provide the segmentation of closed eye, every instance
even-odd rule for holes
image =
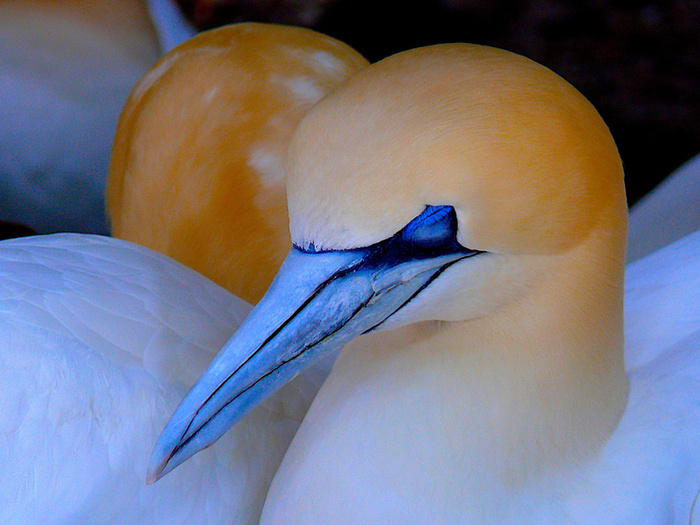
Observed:
[[[402,229],[395,237],[408,248],[422,254],[424,253],[432,255],[439,253],[447,253],[465,250],[469,249],[460,245],[457,240],[458,223],[455,210],[452,206],[436,206],[428,205],[422,213]]]

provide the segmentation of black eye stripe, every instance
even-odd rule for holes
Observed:
[[[459,244],[456,237],[458,228],[456,213],[453,207],[444,205],[437,206],[427,205],[424,211],[398,232],[391,237],[367,247],[344,250],[329,250],[317,249],[313,243],[304,248],[294,245],[295,249],[305,253],[318,253],[343,251],[363,253],[364,262],[380,261],[384,264],[391,264],[399,260],[419,259],[460,252],[479,253],[479,251],[467,248]]]

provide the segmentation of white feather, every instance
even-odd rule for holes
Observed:
[[[313,374],[302,376],[242,420],[222,441],[155,485],[145,486],[144,477],[151,448],[177,403],[250,310],[250,306],[193,271],[155,252],[111,238],[65,234],[0,242],[0,498],[0,523],[256,523],[268,485],[321,380]]]

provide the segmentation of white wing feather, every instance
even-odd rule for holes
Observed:
[[[146,466],[154,442],[180,399],[246,315],[251,307],[202,276],[152,251],[116,239],[65,234],[0,242],[0,483],[0,523],[256,523],[271,478],[322,379],[311,374],[298,379],[244,419],[218,443],[152,486],[144,485]]]

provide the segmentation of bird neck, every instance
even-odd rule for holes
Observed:
[[[575,465],[594,454],[613,432],[626,406],[628,387],[624,364],[623,306],[624,280],[623,255],[606,248],[611,234],[605,233],[598,237],[592,236],[578,251],[545,257],[534,263],[546,269],[546,278],[529,284],[527,294],[482,317],[460,322],[433,322],[414,325],[384,335],[378,334],[344,350],[332,374],[347,398],[337,402],[344,403],[367,385],[366,377],[404,393],[407,399],[399,399],[395,407],[403,419],[418,425],[432,412],[439,421],[451,421],[465,431],[459,447],[470,446],[481,455],[486,449],[505,461],[492,462],[500,481],[523,482],[547,469]],[[381,420],[370,424],[377,426],[388,419],[383,415]],[[395,430],[387,424],[386,437]],[[614,238],[614,247],[625,245]]]

